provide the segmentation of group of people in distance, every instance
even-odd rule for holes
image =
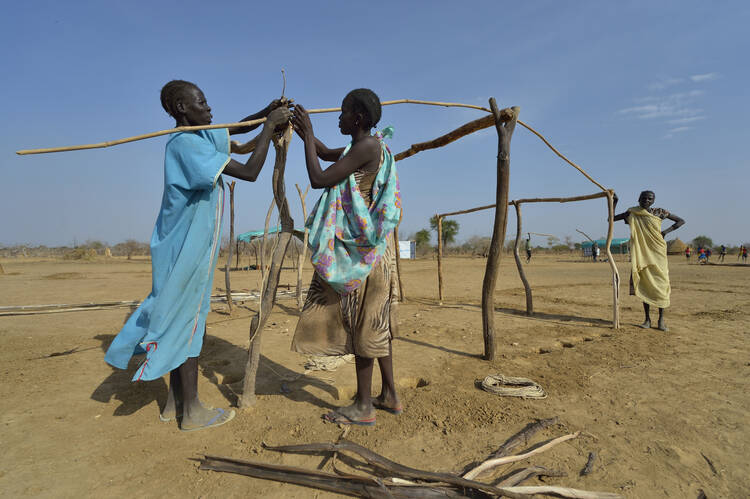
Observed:
[[[708,247],[699,246],[697,251],[698,255],[698,259],[697,260],[699,264],[704,264],[708,263],[712,254],[712,249]],[[737,259],[742,261],[742,263],[747,263],[747,247],[741,244],[738,250]],[[718,262],[723,263],[728,252],[727,246],[723,244],[720,246],[719,253]],[[689,263],[693,249],[689,245],[685,249],[685,254],[687,262]]]
[[[291,125],[304,144],[305,163],[312,188],[325,190],[305,223],[310,232],[311,260],[315,271],[292,341],[292,350],[313,355],[355,355],[357,391],[354,403],[323,415],[326,421],[342,424],[375,425],[377,409],[398,415],[404,410],[395,389],[391,343],[397,329],[398,292],[393,231],[401,216],[401,196],[394,158],[384,141],[393,131],[373,132],[381,117],[381,101],[373,91],[361,88],[349,92],[342,101],[339,122],[340,133],[352,137],[347,147],[330,148],[318,139],[305,107],[279,98],[242,121],[266,118],[253,152],[244,164],[231,157],[230,135],[249,132],[260,125],[172,133],[166,145],[164,165],[164,189],[161,207],[151,240],[152,292],[130,317],[109,347],[104,360],[116,368],[126,369],[133,354],[146,354],[132,380],[155,380],[169,373],[169,392],[159,417],[164,421],[178,420],[181,431],[193,431],[223,425],[235,416],[234,410],[203,406],[198,395],[198,359],[204,339],[215,265],[218,257],[223,206],[223,175],[255,182],[265,162],[271,139]],[[614,217],[631,225],[632,261],[631,292],[643,300],[646,318],[641,327],[650,327],[649,306],[659,307],[658,329],[667,330],[662,312],[669,304],[670,288],[663,235],[681,226],[685,221],[661,208],[652,208],[654,192],[643,191],[638,205]],[[202,91],[193,83],[173,79],[161,89],[161,104],[178,127],[211,124],[211,109]],[[382,376],[382,391],[376,398],[371,395],[375,358]],[[508,157],[509,142],[501,141],[499,157]],[[665,217],[676,222],[662,233],[661,223]],[[526,244],[527,262],[531,252],[529,236]],[[320,160],[333,163],[323,170]]]

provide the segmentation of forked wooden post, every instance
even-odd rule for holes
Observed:
[[[525,289],[526,299],[526,314],[530,316],[533,315],[533,309],[532,292],[528,280],[527,280],[519,254],[519,243],[522,236],[522,227],[521,204],[517,201],[511,201],[516,211],[517,225],[517,231],[514,246],[514,257],[519,274]]]
[[[437,224],[437,229],[438,247],[437,251],[438,271],[438,278],[439,304],[442,305],[443,299],[443,285],[442,262],[443,241],[442,234],[442,217],[436,214]]]
[[[236,182],[232,181],[228,185],[230,192],[230,234],[228,248],[228,254],[225,272],[225,276],[226,298],[230,315],[232,311],[232,304],[231,287],[230,276],[231,268],[232,252],[234,241],[234,190]]]
[[[243,391],[238,404],[240,408],[246,408],[256,404],[256,396],[255,391],[257,372],[259,366],[261,347],[261,336],[263,328],[272,311],[276,296],[282,265],[293,234],[294,224],[290,214],[284,186],[284,173],[287,153],[291,136],[291,126],[289,126],[281,137],[274,139],[274,146],[276,154],[273,176],[273,186],[274,198],[279,211],[281,222],[281,229],[273,253],[268,275],[264,282],[259,304],[259,311],[252,319],[249,332],[250,343],[243,384]]]
[[[510,143],[520,108],[514,107],[510,110],[505,109],[501,112],[498,108],[494,98],[490,98],[489,102],[493,113],[498,134],[496,205],[493,231],[482,288],[482,315],[484,343],[484,359],[494,361],[495,355],[494,307],[494,294],[502,249],[506,234],[510,160]]]
[[[607,191],[608,215],[609,213],[608,222],[609,220],[607,238],[605,246],[609,265],[612,270],[613,302],[613,329],[619,329],[620,325],[619,316],[619,281],[620,283],[619,273],[615,262],[611,252],[610,246],[613,238],[614,220],[614,210],[613,193],[612,189]]]

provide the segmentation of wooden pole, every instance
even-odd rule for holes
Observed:
[[[269,231],[270,222],[274,207],[276,206],[275,197],[271,201],[265,220],[264,231],[260,246],[260,266],[262,282],[265,282],[266,266],[265,262],[266,254],[266,243],[267,235]]]
[[[398,224],[394,229],[394,241],[396,264],[397,279],[398,281],[399,301],[404,302],[405,300],[401,275],[401,266],[400,249],[398,227],[400,224],[400,219]]]
[[[210,129],[231,128],[239,128],[264,123],[266,118],[259,119],[242,122],[195,126],[183,126],[135,136],[121,139],[90,144],[71,146],[22,150],[16,151],[16,154],[21,155],[48,153],[111,147],[112,146],[180,132],[186,132]],[[406,104],[417,104],[447,107],[458,107],[475,109],[490,112],[488,109],[478,106],[466,104],[406,99],[400,99],[381,102],[381,105]],[[235,145],[233,143],[233,152],[248,153],[256,146],[253,140],[242,146],[238,144],[241,150],[234,149]],[[308,114],[339,112],[340,108],[309,109]]]
[[[494,302],[494,293],[502,250],[506,232],[510,163],[510,142],[520,108],[514,106],[510,112],[511,117],[504,122],[504,114],[498,108],[494,98],[490,98],[489,101],[495,121],[495,126],[498,133],[497,177],[496,198],[496,206],[493,233],[489,250],[482,290],[482,310],[484,345],[484,359],[492,361],[495,357]]]
[[[607,193],[608,215],[608,229],[607,238],[605,246],[609,264],[612,271],[613,301],[613,329],[619,329],[620,325],[619,314],[619,283],[620,279],[618,270],[610,249],[610,246],[613,238],[614,222],[614,207],[613,196],[614,192],[608,189]]]
[[[226,297],[230,316],[232,311],[232,302],[230,276],[231,270],[232,251],[234,243],[234,190],[236,182],[234,181],[228,184],[230,192],[230,234],[228,248],[228,255],[225,270],[225,277]]]
[[[281,222],[281,230],[278,237],[278,243],[274,250],[268,276],[263,287],[259,305],[259,311],[252,319],[249,332],[250,338],[250,343],[243,385],[243,392],[238,404],[240,408],[248,408],[256,403],[255,389],[261,350],[261,336],[263,328],[272,310],[275,300],[284,258],[293,235],[294,223],[291,217],[285,192],[284,179],[284,172],[288,149],[292,134],[292,129],[290,124],[280,138],[274,138],[274,147],[276,151],[276,157],[273,176],[273,186],[274,198],[279,211]]]
[[[443,301],[443,285],[442,262],[443,241],[442,228],[442,217],[436,214],[437,224],[437,229],[438,247],[437,251],[438,271],[438,289],[439,305],[442,305]]]
[[[519,276],[524,286],[526,298],[526,314],[530,316],[533,315],[533,309],[532,292],[528,280],[527,280],[519,254],[519,243],[522,236],[522,226],[521,203],[515,201],[510,202],[515,207],[517,222],[517,231],[514,246],[514,257],[519,274]]]
[[[301,290],[302,282],[302,269],[303,269],[309,234],[309,229],[305,227],[301,250],[298,255],[297,284],[296,296],[298,309],[301,313],[303,307],[302,294]],[[311,185],[308,185],[303,193],[298,184],[295,184],[297,191],[298,191],[301,203],[303,215],[303,219],[306,225],[307,218],[306,201],[306,196]]]

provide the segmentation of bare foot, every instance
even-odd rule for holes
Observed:
[[[180,429],[183,431],[192,431],[214,427],[222,425],[232,420],[235,415],[235,411],[231,409],[227,410],[206,408],[199,402],[188,408],[184,409]]]
[[[174,420],[177,416],[182,414],[182,406],[181,402],[177,402],[172,394],[171,390],[170,392],[165,405],[158,418],[163,422],[168,422]]]
[[[381,393],[378,397],[373,400],[373,406],[377,409],[383,410],[392,414],[398,415],[403,412],[403,407],[395,394],[387,394]]]
[[[646,329],[650,329],[651,327],[651,323],[650,319],[646,319],[643,323],[638,326],[641,328]]]
[[[658,322],[658,326],[657,326],[659,330],[666,332],[669,330],[665,323],[666,322],[662,319],[661,318]]]
[[[367,408],[362,407],[355,403],[349,406],[340,408],[334,411],[329,412],[322,417],[329,422],[341,424],[350,424],[370,426],[374,425],[376,420],[375,413],[375,409],[371,406]]]

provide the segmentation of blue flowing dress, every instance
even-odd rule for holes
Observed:
[[[104,360],[115,367],[125,369],[133,355],[146,353],[146,357],[134,375],[133,380],[153,380],[180,366],[190,357],[198,357],[202,348],[206,317],[209,310],[214,268],[218,257],[224,194],[220,175],[230,159],[230,143],[227,129],[174,133],[166,144],[164,190],[160,211],[150,244],[152,263],[152,291],[127,321],[108,349]]]

